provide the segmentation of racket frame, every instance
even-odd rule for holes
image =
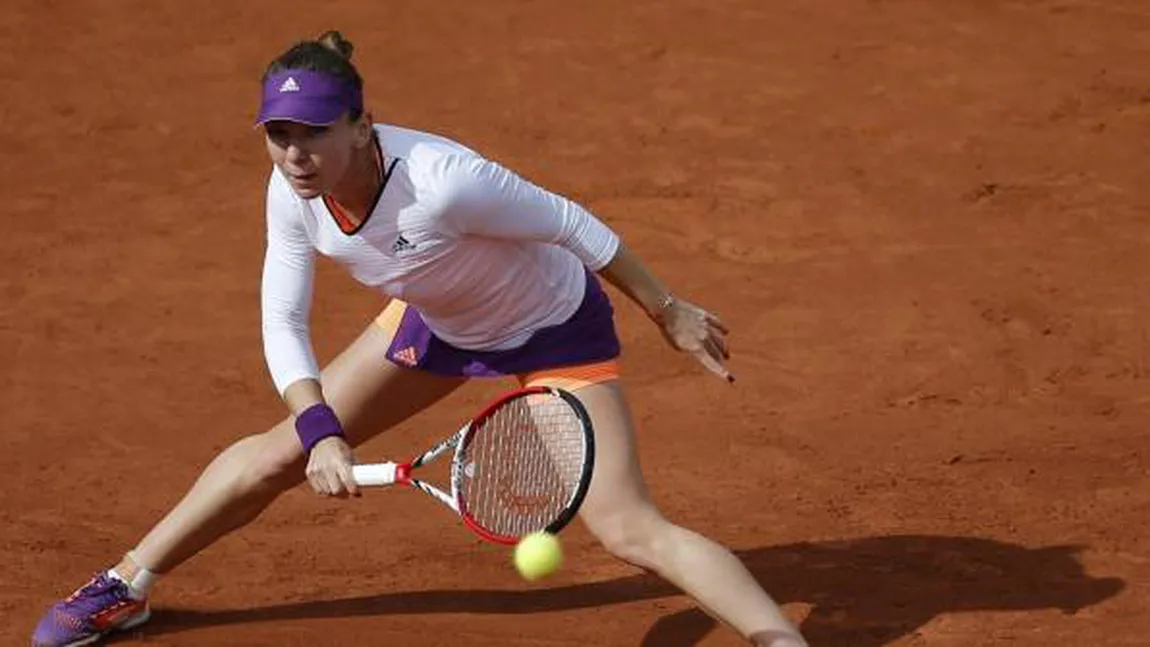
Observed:
[[[419,490],[437,499],[459,515],[466,527],[485,540],[498,544],[513,545],[521,538],[495,533],[477,523],[468,510],[466,500],[461,497],[462,486],[466,468],[462,458],[477,428],[509,401],[537,394],[547,394],[561,398],[571,409],[578,419],[583,429],[585,459],[576,489],[560,515],[543,530],[553,534],[558,533],[573,520],[586,496],[594,469],[595,455],[594,429],[585,407],[574,394],[557,387],[541,385],[526,387],[509,392],[498,397],[458,431],[407,463],[384,463],[355,465],[352,472],[358,484],[366,486],[406,485]],[[434,460],[449,450],[454,450],[450,466],[450,494],[435,486],[412,476],[413,471]]]

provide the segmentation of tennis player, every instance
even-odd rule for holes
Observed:
[[[549,383],[575,392],[588,410],[596,432],[597,459],[590,489],[579,514],[610,554],[664,577],[758,647],[803,647],[807,644],[737,558],[721,546],[664,518],[649,497],[639,466],[633,422],[620,380],[612,306],[598,279],[602,277],[643,308],[673,347],[692,354],[720,378],[728,380],[726,331],[716,316],[679,298],[649,272],[613,231],[576,203],[541,188],[459,144],[438,136],[374,122],[364,108],[361,77],[351,62],[352,45],[336,31],[299,43],[274,60],[264,73],[259,114],[273,168],[267,185],[267,241],[261,293],[266,364],[291,415],[268,431],[239,440],[212,460],[184,498],[119,562],[46,611],[31,640],[38,647],[90,644],[109,632],[137,627],[150,617],[147,595],[157,580],[217,540],[255,519],[278,495],[306,480],[316,493],[331,497],[356,496],[352,448],[437,402],[471,378],[510,376],[525,384]],[[335,259],[360,283],[390,298],[385,310],[320,373],[308,330],[316,253]]]

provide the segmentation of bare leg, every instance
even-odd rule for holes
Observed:
[[[280,493],[304,481],[304,458],[290,417],[263,433],[243,438],[225,450],[211,462],[182,500],[146,535],[132,553],[138,565],[126,557],[115,570],[130,578],[139,565],[157,573],[166,573],[228,533],[254,520]],[[448,378],[395,366],[386,360],[387,336],[373,324],[323,371],[322,380],[326,397],[343,421],[350,443],[356,446],[406,419],[449,394],[465,381],[461,378]]]
[[[725,548],[696,533],[673,524],[664,518],[652,502],[641,473],[630,412],[619,381],[613,381],[582,388],[578,394],[590,413],[596,432],[596,467],[589,493],[581,511],[582,518],[590,530],[612,554],[632,564],[657,573],[693,597],[707,612],[733,628],[758,647],[806,647],[806,643],[778,607],[735,556]]]

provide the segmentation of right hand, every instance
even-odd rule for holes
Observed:
[[[360,491],[353,476],[352,469],[354,458],[351,448],[344,439],[338,436],[331,436],[320,441],[312,449],[305,472],[308,482],[317,494],[342,498],[349,496],[360,496]]]

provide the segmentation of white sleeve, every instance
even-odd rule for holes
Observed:
[[[601,221],[575,202],[539,187],[496,163],[476,155],[450,155],[438,162],[445,193],[441,217],[458,233],[488,237],[534,241],[559,245],[571,251],[590,269],[599,270],[611,261],[619,246],[619,237]]]
[[[267,243],[261,286],[261,307],[263,342],[266,363],[280,396],[292,383],[305,378],[318,379],[319,373],[309,334],[309,318],[314,279],[314,248],[305,231],[299,206],[278,171],[273,171],[268,187],[267,200]]]

